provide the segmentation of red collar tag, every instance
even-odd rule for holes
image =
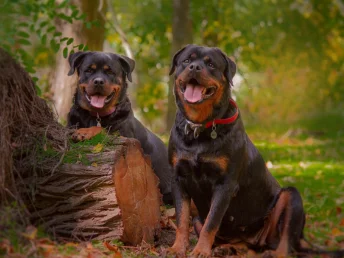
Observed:
[[[229,101],[232,106],[236,108],[235,112],[231,117],[223,119],[215,119],[212,121],[210,121],[205,124],[205,128],[209,128],[213,126],[213,125],[222,124],[229,124],[235,122],[239,114],[238,109],[236,102],[232,99],[229,99]]]

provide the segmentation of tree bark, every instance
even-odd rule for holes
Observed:
[[[171,60],[176,52],[184,46],[192,43],[192,26],[191,21],[189,17],[189,0],[173,0],[173,17],[172,32],[173,36],[171,52]],[[168,101],[167,124],[167,132],[171,129],[175,119],[176,109],[175,101],[173,93],[174,81],[173,76],[171,76],[169,84]]]
[[[21,188],[30,191],[29,186],[36,182],[36,194],[28,207],[31,212],[31,221],[35,224],[41,225],[58,239],[69,240],[90,240],[119,239],[128,244],[136,245],[142,242],[153,243],[155,238],[160,234],[160,204],[161,198],[158,187],[158,179],[153,172],[149,160],[144,155],[139,142],[135,139],[121,138],[114,141],[114,147],[99,153],[86,154],[86,158],[93,165],[71,164],[64,164],[51,176],[29,178],[24,181],[26,186]],[[26,191],[26,195],[31,194]]]
[[[104,0],[96,0],[92,1],[82,0],[72,0],[71,3],[79,7],[80,11],[86,14],[86,20],[89,21],[98,20],[100,24],[97,26],[93,26],[89,29],[85,28],[82,21],[74,21],[72,25],[66,21],[58,19],[56,21],[56,26],[58,30],[62,32],[64,37],[69,37],[74,39],[73,45],[83,44],[87,44],[90,50],[102,50],[105,37],[105,31],[104,20],[99,12],[104,11],[105,5]],[[51,87],[53,94],[53,100],[57,114],[58,114],[60,122],[64,122],[66,119],[71,106],[73,97],[77,83],[77,75],[68,76],[69,67],[68,60],[63,57],[62,51],[65,45],[61,44],[61,48],[57,55],[56,64],[51,81]]]

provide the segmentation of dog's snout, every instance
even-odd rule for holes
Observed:
[[[104,81],[102,78],[95,78],[93,82],[95,86],[103,86],[105,82]]]
[[[202,70],[202,66],[198,63],[193,63],[189,65],[189,70],[191,71],[195,70],[196,72],[200,72]]]

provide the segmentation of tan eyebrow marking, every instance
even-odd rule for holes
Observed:
[[[97,68],[96,64],[92,64],[91,67],[92,69],[96,69]]]
[[[206,55],[203,59],[205,60],[203,61],[209,61],[211,59],[207,56]]]
[[[109,68],[109,66],[108,65],[104,65],[103,69],[104,67],[104,70],[108,70]]]

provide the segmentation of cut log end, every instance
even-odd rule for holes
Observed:
[[[109,150],[103,153],[91,154],[86,157],[91,161],[97,160],[97,166],[88,166],[80,164],[64,164],[50,177],[38,179],[37,192],[31,209],[32,213],[31,218],[35,224],[42,225],[58,239],[71,240],[92,240],[119,239],[127,244],[136,245],[142,242],[153,243],[155,238],[160,235],[160,209],[161,197],[158,186],[159,182],[151,167],[149,158],[145,157],[138,141],[134,139],[127,139],[121,138],[121,145],[114,150]],[[113,157],[109,162],[109,156]]]

